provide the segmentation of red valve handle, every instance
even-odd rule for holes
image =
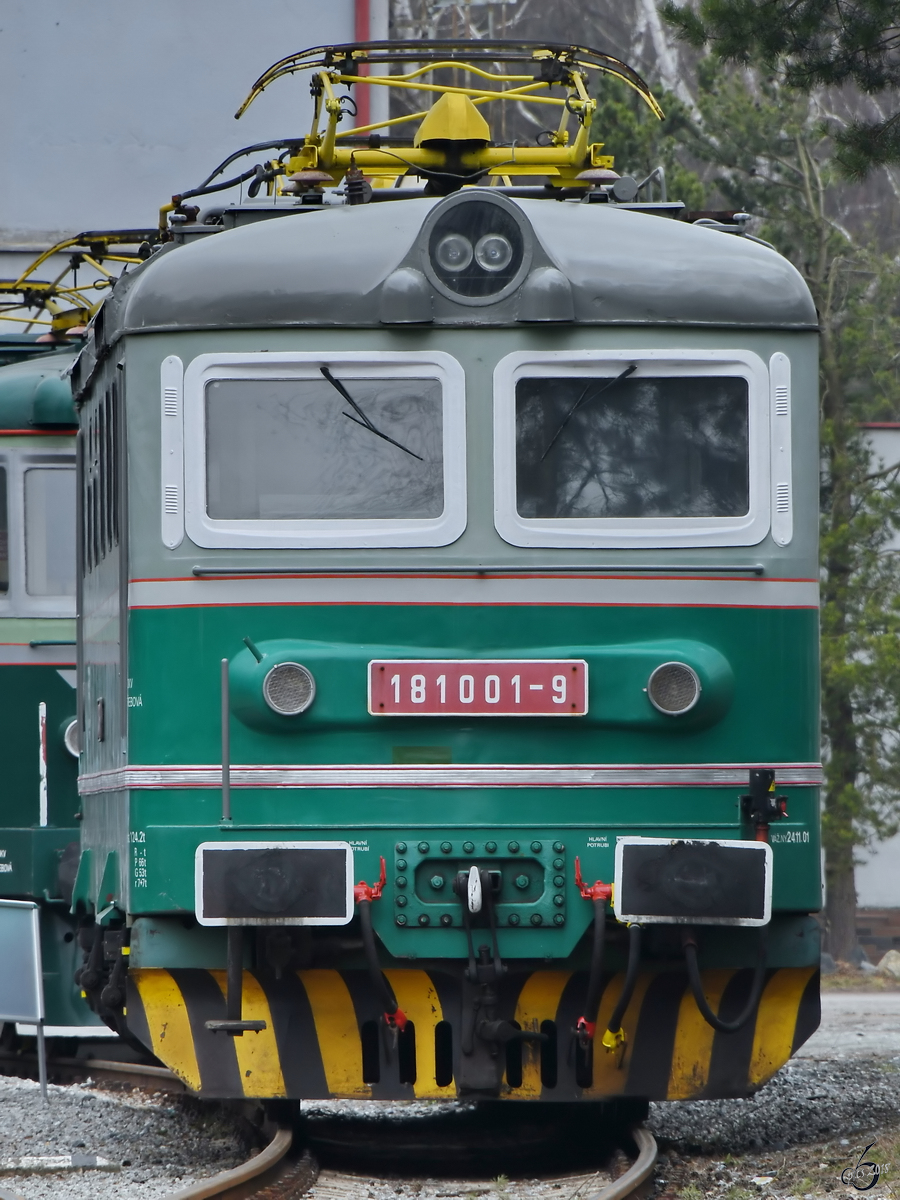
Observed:
[[[592,885],[586,885],[582,877],[579,857],[575,857],[575,883],[579,890],[582,897],[591,900],[602,900],[607,901],[612,897],[613,885],[598,880]]]
[[[399,1007],[392,1013],[385,1012],[384,1017],[387,1024],[390,1028],[395,1028],[402,1033],[405,1029],[409,1019]]]
[[[583,1016],[578,1019],[576,1026],[576,1033],[583,1042],[593,1041],[595,1036],[596,1027],[596,1023],[589,1021]]]
[[[371,886],[363,882],[355,884],[353,891],[355,904],[366,900],[370,902],[381,898],[386,881],[386,864],[383,855],[380,859],[380,880]]]

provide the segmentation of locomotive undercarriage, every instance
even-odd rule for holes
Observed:
[[[180,918],[138,918],[130,931],[89,926],[82,940],[86,955],[81,980],[94,1007],[129,1040],[139,1041],[203,1097],[349,1097],[383,1099],[462,1096],[546,1101],[601,1100],[616,1096],[676,1099],[748,1095],[761,1086],[813,1032],[819,1021],[818,926],[811,917],[779,914],[772,920],[761,992],[754,1000],[758,930],[704,929],[699,936],[702,993],[721,1022],[738,1024],[736,1030],[715,1030],[704,1020],[691,990],[679,928],[646,928],[638,971],[627,971],[629,931],[610,920],[605,923],[606,954],[595,1017],[596,1036],[584,1037],[585,1004],[592,986],[590,932],[566,960],[502,959],[494,953],[488,926],[475,929],[475,963],[448,959],[397,960],[380,951],[380,987],[367,960],[360,918],[340,931],[277,927],[230,930],[229,945],[240,953],[240,966],[126,966],[155,960],[188,961],[174,949],[188,931]],[[628,992],[617,1038],[609,1045],[601,1036]],[[396,1007],[386,1014],[385,992]]]
[[[317,967],[280,973],[263,968],[242,972],[242,1018],[257,1029],[233,1038],[208,1026],[226,1022],[227,972],[198,969],[139,969],[128,974],[127,1028],[202,1095],[212,1096],[370,1097],[378,1099],[458,1095],[550,1100],[597,1099],[618,1095],[676,1099],[749,1094],[763,1084],[812,1033],[819,1021],[817,966],[769,969],[756,1017],[735,1034],[719,1033],[702,1022],[682,968],[656,965],[640,972],[622,1024],[623,1044],[610,1051],[596,1037],[583,1048],[576,1033],[589,975],[566,964],[518,963],[489,987],[466,980],[464,967],[444,961],[386,970],[385,976],[404,1012],[404,1029],[387,1025],[367,971]],[[724,1018],[736,1016],[745,1005],[752,983],[753,969],[703,970],[704,992]],[[623,988],[619,971],[605,979],[597,1023],[607,1020]]]

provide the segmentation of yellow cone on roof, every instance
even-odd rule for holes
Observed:
[[[460,141],[490,143],[490,127],[468,96],[455,93],[445,93],[434,104],[419,127],[414,140],[414,146],[426,146],[431,142]]]

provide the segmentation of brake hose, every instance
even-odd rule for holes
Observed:
[[[641,944],[641,925],[631,924],[629,928],[629,948],[625,979],[621,994],[608,1023],[606,1031],[602,1040],[605,1047],[610,1050],[623,1045],[625,1040],[624,1035],[621,1030],[621,1023],[632,997],[639,973]]]
[[[685,928],[682,934],[682,945],[684,950],[689,984],[698,1009],[706,1022],[717,1031],[724,1033],[735,1033],[745,1026],[757,1007],[764,986],[767,963],[767,940],[768,926],[763,926],[760,930],[759,950],[749,998],[742,1012],[733,1021],[724,1021],[712,1011],[705,997],[702,980],[697,959],[698,950],[695,932],[689,927]]]
[[[602,990],[602,972],[605,942],[606,907],[607,896],[593,897],[594,921],[593,937],[588,985],[584,1008],[584,1015],[579,1018],[576,1024],[576,1033],[583,1045],[588,1043],[594,1038],[596,1018]]]
[[[387,1024],[402,1031],[407,1023],[407,1018],[399,1007],[392,988],[380,966],[371,915],[371,900],[360,899],[357,906],[359,913],[362,938],[370,978],[379,997]]]

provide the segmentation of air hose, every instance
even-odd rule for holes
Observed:
[[[760,937],[758,955],[749,997],[743,1011],[733,1021],[724,1021],[712,1011],[705,997],[697,958],[698,950],[695,932],[690,928],[685,928],[682,934],[682,944],[685,956],[689,985],[698,1008],[705,1021],[714,1029],[723,1033],[735,1033],[745,1026],[755,1011],[761,995],[765,981],[767,962],[767,940],[768,926],[763,926],[760,930]]]
[[[641,925],[631,924],[629,928],[629,948],[625,979],[621,994],[608,1023],[602,1042],[608,1051],[624,1045],[625,1037],[621,1029],[621,1023],[632,997],[639,973],[641,945]]]
[[[576,1033],[582,1045],[586,1045],[593,1039],[595,1031],[595,1020],[602,991],[602,973],[604,953],[607,896],[593,897],[594,920],[593,937],[588,984],[583,1014],[576,1023]]]
[[[364,950],[370,978],[383,1009],[386,1024],[401,1031],[406,1027],[407,1018],[399,1006],[391,986],[380,966],[371,915],[371,899],[360,899],[357,904]]]

